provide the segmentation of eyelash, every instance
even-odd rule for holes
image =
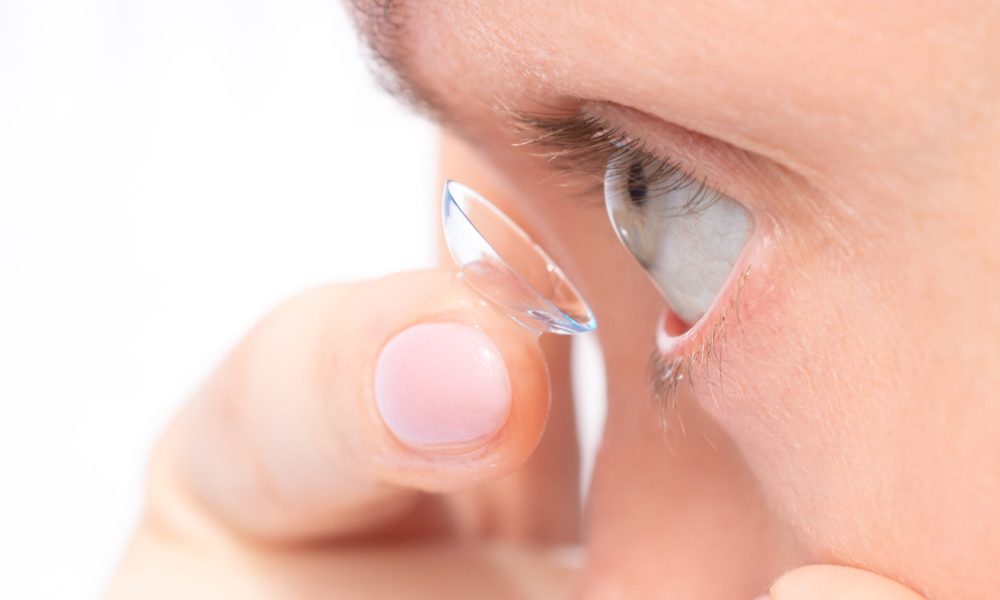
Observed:
[[[669,193],[697,185],[698,189],[681,210],[681,214],[688,214],[704,207],[706,201],[710,201],[714,191],[704,179],[700,179],[682,169],[677,162],[667,157],[659,157],[640,140],[597,116],[575,112],[563,114],[522,113],[513,113],[513,119],[522,140],[514,146],[533,148],[532,155],[545,161],[553,170],[573,178],[596,179],[594,184],[583,189],[585,198],[596,198],[603,207],[603,188],[606,171],[612,162],[628,166],[630,178],[632,173],[642,173],[641,185],[650,187],[652,182],[658,182],[653,191]]]

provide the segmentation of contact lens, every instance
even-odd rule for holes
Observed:
[[[596,318],[580,294],[550,257],[517,224],[481,195],[459,182],[450,179],[445,185],[443,195],[443,223],[446,242],[452,256],[460,266],[462,278],[486,299],[502,309],[517,322],[535,331],[563,334],[587,333],[596,329]]]

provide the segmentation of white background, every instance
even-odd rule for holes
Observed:
[[[438,225],[431,201],[436,194],[434,130],[378,90],[367,73],[355,39],[338,0],[0,0],[0,598],[86,598],[99,596],[138,513],[144,462],[158,431],[211,366],[254,320],[280,299],[322,282],[367,277],[432,264],[432,237]]]

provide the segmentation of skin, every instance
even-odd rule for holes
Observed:
[[[152,462],[149,507],[109,596],[380,597],[407,590],[408,597],[472,597],[488,588],[498,597],[548,597],[569,592],[582,597],[750,598],[772,587],[773,598],[914,598],[984,598],[1000,589],[1000,442],[1000,302],[1000,164],[1000,4],[916,2],[879,7],[860,2],[685,3],[597,0],[563,3],[423,1],[377,49],[398,68],[400,79],[445,126],[441,171],[472,186],[504,208],[551,253],[593,306],[607,371],[609,415],[583,523],[586,561],[574,570],[546,550],[581,537],[565,340],[535,340],[444,272],[400,274],[373,282],[332,286],[288,302],[249,335],[168,431]],[[728,319],[714,360],[692,361],[690,377],[669,399],[664,418],[647,381],[647,358],[665,305],[638,264],[616,240],[599,200],[588,203],[555,182],[544,164],[519,145],[506,111],[557,106],[599,113],[692,172],[701,173],[752,212],[755,228],[738,268],[704,323]],[[393,331],[441,317],[481,325],[511,361],[515,412],[500,438],[474,457],[428,456],[403,447],[381,426],[370,395],[371,364]],[[670,353],[694,352],[714,329],[699,324]],[[360,28],[372,31],[372,18],[358,14]]]

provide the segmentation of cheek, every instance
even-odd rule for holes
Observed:
[[[854,255],[849,261],[838,253],[797,251],[794,258],[780,257],[767,273],[749,274],[739,319],[729,326],[719,363],[702,365],[699,370],[713,369],[717,372],[694,377],[695,392],[701,404],[743,448],[765,482],[774,489],[816,491],[809,506],[831,496],[848,497],[846,488],[837,493],[833,486],[850,487],[864,484],[873,465],[870,457],[884,455],[889,448],[897,399],[909,395],[894,346],[902,339],[894,302],[884,297],[882,288],[869,285],[874,276]],[[842,507],[829,515],[844,511]]]
[[[982,456],[995,415],[970,410],[976,399],[963,397],[969,370],[949,360],[958,342],[933,333],[933,324],[943,325],[940,303],[928,300],[928,293],[943,281],[920,257],[920,243],[896,237],[892,249],[868,247],[859,239],[849,256],[825,244],[812,251],[796,250],[792,258],[768,275],[749,279],[741,319],[731,329],[719,364],[704,364],[694,378],[694,393],[703,409],[718,423],[740,449],[770,504],[796,529],[815,560],[847,562],[886,572],[910,574],[914,584],[931,578],[942,544],[973,548],[982,543],[981,517],[996,518],[996,510],[982,505],[990,495],[982,486],[996,485]]]
[[[819,507],[826,499],[855,497],[848,488],[867,485],[874,475],[872,457],[884,456],[891,448],[898,398],[909,395],[893,347],[901,332],[884,299],[872,293],[858,271],[839,269],[836,261],[817,256],[809,266],[785,270],[781,277],[770,279],[750,276],[745,294],[747,299],[738,321],[729,326],[718,362],[701,364],[693,377],[695,395],[704,410],[717,420],[742,448],[763,482],[771,489],[795,495],[797,510],[808,507],[831,518],[850,513],[848,506]],[[811,273],[828,274],[818,278]]]

